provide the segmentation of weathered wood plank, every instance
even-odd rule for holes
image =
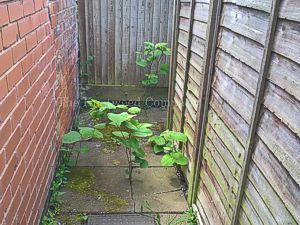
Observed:
[[[220,49],[218,49],[216,59],[216,66],[221,70],[228,76],[231,78],[245,89],[251,93],[253,95],[255,95],[257,85],[258,77],[258,72],[253,69],[232,56],[224,51]]]
[[[207,23],[208,22],[209,12],[209,4],[203,3],[198,2],[198,3],[195,4],[195,16],[194,18],[195,20]]]
[[[101,16],[96,12],[100,12],[100,3],[98,0],[94,0],[90,2],[90,3],[93,10],[92,13],[93,16],[90,19],[90,23],[92,23],[93,31],[93,46],[92,44],[93,49],[91,49],[92,54],[90,55],[94,56],[93,75],[90,76],[90,82],[93,83],[97,82],[100,83],[104,83],[108,80],[103,79],[102,72],[102,59],[103,55],[101,49],[102,51],[101,40],[101,25],[100,27],[101,21]]]
[[[239,225],[251,225],[251,224],[246,214],[243,209],[240,210],[239,221]]]
[[[195,53],[199,55],[199,56],[203,58],[204,57],[205,49],[206,44],[204,40],[198,37],[193,35],[192,39],[191,50]]]
[[[145,36],[145,28],[146,30],[145,23],[145,16],[146,0],[139,0],[138,3],[138,22],[137,41],[137,47],[136,51],[139,52],[143,52],[144,48],[144,42],[146,41]],[[136,83],[140,84],[141,82],[144,78],[143,74],[145,73],[145,69],[141,67],[137,66],[136,67],[136,76],[135,74],[136,79]],[[137,57],[137,55],[134,56]]]
[[[262,116],[257,132],[259,136],[268,147],[287,170],[291,175],[298,185],[300,185],[300,157],[299,153],[300,145],[300,141],[288,128],[283,125],[281,121],[277,118],[269,111],[265,110],[262,115]]]
[[[224,2],[229,3],[234,3],[234,4],[246,7],[251,8],[268,12],[272,11],[271,10],[272,1],[270,0],[224,0]]]
[[[231,4],[224,4],[222,17],[221,21],[221,25],[233,31],[251,39],[263,45],[265,41],[268,24],[269,16],[267,13],[261,12],[247,8]]]
[[[218,165],[212,157],[210,153],[205,153],[208,151],[205,147],[204,149],[204,155],[203,159],[204,159],[206,163],[203,167],[204,170],[210,170],[213,175],[221,188],[225,196],[228,203],[231,207],[233,207],[235,203],[235,194],[232,192],[231,185],[226,179],[222,173],[220,167],[219,169]]]
[[[245,146],[248,134],[249,129],[249,125],[247,123],[231,106],[218,95],[218,93],[213,90],[212,91],[210,105],[219,116],[226,125],[233,133],[236,136],[243,146]]]
[[[283,0],[281,4],[281,7],[279,13],[279,17],[282,18],[295,21],[300,22],[300,1],[296,0]]]
[[[193,35],[197,36],[202,39],[204,40],[206,39],[207,23],[202,22],[198,21],[195,20],[194,22],[193,31]]]
[[[220,139],[213,129],[211,127],[210,131],[211,135],[206,137],[206,142],[211,142],[212,144],[222,157],[230,170],[231,170],[232,175],[237,179],[239,179],[241,172],[241,167],[234,158],[230,152],[224,144]]]
[[[279,118],[282,122],[288,126],[290,130],[294,132],[299,138],[300,136],[300,102],[298,101],[294,98],[286,93],[285,91],[269,82],[268,83],[265,93],[264,105]]]
[[[130,77],[129,70],[129,66],[128,68],[129,63],[130,45],[130,19],[131,9],[130,0],[123,0],[123,12],[122,37],[122,77],[123,83],[125,83],[130,82],[129,77]]]
[[[259,71],[262,58],[263,54],[263,47],[255,42],[249,39],[242,36],[236,34],[228,30],[223,28],[220,33],[219,43],[219,47],[223,50],[242,62],[251,67],[257,71]]]
[[[180,17],[183,17],[189,19],[190,17],[190,1],[188,2],[182,2],[181,0],[180,9]]]
[[[200,173],[201,179],[206,187],[212,199],[220,217],[220,218],[225,225],[230,224],[230,217],[229,219],[230,211],[230,207],[229,207],[224,195],[220,189],[218,184],[211,181],[212,177],[207,174],[205,170],[202,170]]]
[[[206,135],[212,140],[213,140],[210,131],[212,129],[216,132],[219,138],[220,138],[227,148],[231,153],[239,165],[243,165],[242,164],[244,157],[244,149],[243,147],[238,140],[232,133],[224,123],[217,115],[214,111],[210,110],[208,113],[208,122],[210,125],[210,127],[207,127]]]
[[[199,199],[204,209],[207,216],[208,222],[209,220],[208,224],[216,224],[221,225],[223,224],[219,216],[211,198],[207,189],[204,185],[200,186],[200,187],[202,191],[199,194]]]
[[[251,224],[263,224],[261,220],[257,214],[257,213],[249,201],[246,196],[244,196],[241,204],[241,207],[244,211]]]
[[[277,224],[273,216],[267,207],[264,202],[255,188],[249,180],[247,180],[245,187],[244,196],[245,194],[247,198],[259,216],[260,219],[262,220],[263,224],[268,224],[270,225]]]
[[[300,47],[300,34],[299,23],[294,22],[290,21],[284,21],[280,20],[277,27],[275,40],[274,47],[274,51],[290,59],[299,64],[300,64],[300,53],[299,55]]]
[[[122,64],[123,66],[122,59],[122,44],[123,24],[123,17],[122,19],[123,11],[123,6],[122,1],[118,1],[116,2],[115,17],[116,20],[115,25],[115,69],[115,84],[117,84],[119,85],[123,83],[122,74]]]
[[[273,83],[285,90],[288,93],[292,95],[299,101],[300,101],[300,65],[297,64],[292,61],[285,58],[277,54],[273,54],[272,56],[271,63],[269,71],[269,78],[271,81]]]
[[[234,81],[227,76],[220,70],[217,67],[215,70],[215,74],[213,83],[213,87],[216,91],[228,104],[232,106],[233,109],[241,115],[243,119],[245,119],[248,123],[249,124],[251,117],[251,112],[253,108],[254,98],[248,93],[243,89],[238,86]]]
[[[204,79],[203,75],[190,64],[189,70],[188,74],[189,72],[189,76],[200,88],[203,84],[203,77]],[[196,94],[197,95],[200,93]]]
[[[198,98],[197,94],[198,94],[200,90],[200,86],[192,79],[190,77],[188,81],[188,85],[187,88],[188,86],[188,91],[189,91],[197,98]]]
[[[129,79],[128,83],[133,85],[134,84],[138,84],[136,70],[136,62],[135,64],[136,58],[137,46],[138,26],[138,22],[139,24],[138,17],[138,12],[139,0],[131,0],[130,7],[130,27],[129,52],[128,71]]]
[[[252,159],[263,174],[277,194],[281,199],[283,203],[294,217],[296,221],[300,221],[300,207],[299,209],[300,201],[300,188],[293,179],[288,172],[280,163],[267,147],[261,140],[258,140]]]
[[[272,213],[275,218],[276,221],[280,224],[297,224],[296,222],[281,200],[264,177],[255,164],[251,163],[249,169],[249,173],[248,175],[249,179],[260,195],[264,201],[266,205]]]
[[[230,190],[235,194],[237,193],[238,187],[238,182],[233,175],[224,160],[215,147],[212,143],[208,138],[206,138],[205,143],[206,150],[208,150],[209,151],[204,151],[204,155],[209,154],[211,155],[208,157],[212,157],[220,169],[221,168],[222,173],[229,185]]]
[[[108,62],[108,16],[108,0],[103,0],[105,1],[101,1],[100,9],[101,13],[98,18],[100,19],[101,17],[101,26],[100,24],[96,25],[99,27],[100,25],[101,34],[100,39],[101,41],[100,42],[101,62],[101,70],[102,80],[103,84],[108,84],[113,83],[108,80],[108,66],[107,68]]]
[[[107,73],[108,79],[108,84],[115,84],[115,45],[116,47],[115,40],[115,32],[116,34],[115,27],[116,27],[115,22],[116,22],[115,17],[116,12],[115,11],[115,6],[116,8],[115,1],[113,0],[108,0],[108,57],[107,55],[108,61],[108,69]]]

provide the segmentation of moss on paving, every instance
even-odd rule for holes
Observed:
[[[117,195],[112,194],[103,189],[96,184],[96,177],[92,169],[86,168],[75,168],[71,170],[71,172],[68,177],[68,183],[66,184],[66,188],[71,191],[79,193],[79,194],[92,196],[96,198],[103,203],[105,207],[105,211],[110,212],[116,212],[120,211],[123,207],[129,206],[129,202],[126,200]]]

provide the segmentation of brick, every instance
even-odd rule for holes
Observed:
[[[6,163],[8,163],[16,149],[15,149],[21,138],[21,131],[20,127],[17,127],[17,130],[16,128],[11,136],[10,136],[6,145],[4,148],[6,153]]]
[[[13,195],[17,192],[15,191],[22,189],[20,188],[21,180],[22,179],[25,169],[26,169],[25,162],[26,161],[22,160],[21,161],[18,165],[17,170],[16,168],[15,174],[11,181],[11,187],[12,195]],[[14,209],[15,211],[18,209]]]
[[[8,90],[10,90],[21,80],[22,76],[22,71],[21,64],[18,64],[16,65],[10,69],[7,73],[7,80]]]
[[[20,141],[18,147],[17,145],[16,152],[17,160],[19,160],[20,161],[24,155],[28,148],[29,147],[33,147],[29,144],[33,141],[35,141],[35,139],[30,140],[31,136],[30,138],[30,132],[28,131],[24,134],[22,134],[22,137]]]
[[[5,193],[1,193],[0,191],[1,198],[0,200],[0,224],[4,224],[5,223],[1,223],[2,219],[3,221],[4,215],[4,214],[7,210],[9,206],[12,196],[11,197],[11,192],[10,188],[8,188]]]
[[[9,23],[9,21],[8,10],[7,5],[0,5],[0,27]]]
[[[23,99],[18,101],[18,105],[17,105],[12,113],[11,117],[11,121],[12,129],[16,129],[15,128],[19,123],[20,122],[22,117],[23,117],[26,110],[26,107],[25,100],[23,97]]]
[[[2,32],[3,38],[2,36],[3,43],[3,47],[6,48],[8,47],[17,41],[18,35],[18,28],[17,23],[12,23],[14,24],[9,24],[9,25],[2,28]]]
[[[29,108],[26,112],[22,120],[21,121],[21,131],[23,135],[29,126],[31,122],[33,117],[33,113],[32,108]]]
[[[37,11],[43,8],[43,0],[34,0],[35,8],[36,12]]]
[[[34,64],[34,55],[32,51],[31,53],[26,55],[22,61],[21,64],[22,62],[22,69],[24,74],[26,74],[31,69]]]
[[[33,0],[23,0],[23,10],[24,16],[26,16],[33,13],[35,11],[34,2]]]
[[[44,39],[46,36],[45,27],[43,26],[37,29],[37,38],[39,44],[43,39],[44,41]]]
[[[0,52],[0,76],[5,72],[13,65],[12,50],[10,49],[7,50],[2,52]]]
[[[49,22],[49,14],[47,9],[42,10],[39,14],[40,20],[40,24],[44,24],[48,22]]]
[[[12,52],[13,50],[13,59],[14,63],[16,63],[25,56],[27,52],[26,45],[26,41],[27,40],[23,39],[14,46]]]
[[[33,30],[30,17],[26,17],[18,21],[18,25],[19,33],[21,37],[21,38],[25,36],[25,35],[29,33]]]
[[[26,37],[26,43],[27,51],[31,51],[37,44],[37,38],[36,31],[34,31]]]
[[[23,6],[20,1],[14,1],[16,2],[12,2],[8,4],[8,8],[9,16],[11,22],[15,21],[21,18],[22,16],[23,18]]]
[[[25,76],[17,86],[17,92],[18,98],[19,98],[23,97],[28,90],[30,86],[29,79],[27,75],[26,78]]]
[[[3,49],[2,36],[2,31],[0,31],[0,51],[4,50]]]
[[[17,102],[17,97],[16,92],[17,91],[13,90],[1,101],[0,106],[1,110],[0,113],[0,121],[4,121],[15,106]]]
[[[0,102],[8,92],[8,90],[6,76],[2,76],[1,78],[0,76]]]
[[[7,213],[5,217],[5,221],[7,225],[8,224],[15,225],[14,221],[16,216],[16,210],[18,210],[21,200],[21,194],[19,190],[15,195],[13,199],[11,201],[11,205],[10,205]]]
[[[7,163],[5,168],[0,178],[0,192],[4,193],[6,190],[8,186],[11,181],[11,179],[14,174],[17,164],[16,155],[14,154],[10,161]]]
[[[10,118],[9,120],[5,120],[7,121],[3,123],[5,124],[1,124],[0,129],[0,149],[2,149],[2,148],[11,134],[12,131],[11,124]]]
[[[36,13],[34,14],[30,17],[32,28],[35,29],[40,26],[41,22],[40,24],[40,18],[39,13]]]

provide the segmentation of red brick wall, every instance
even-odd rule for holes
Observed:
[[[78,48],[77,39],[76,6],[75,0],[57,0],[53,1],[43,0],[0,0],[0,224],[8,225],[17,224],[38,224],[45,202],[55,167],[61,136],[70,124],[76,95]]]

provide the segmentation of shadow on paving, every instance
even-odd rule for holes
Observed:
[[[64,224],[75,224],[76,216],[85,213],[89,216],[89,224],[105,224],[101,222],[107,220],[116,221],[107,224],[123,224],[115,222],[123,218],[124,222],[126,221],[121,215],[128,215],[128,221],[136,220],[141,222],[123,223],[126,224],[154,224],[153,219],[138,217],[141,210],[141,205],[146,201],[150,204],[153,211],[162,213],[162,218],[166,220],[170,216],[183,213],[188,209],[186,200],[182,191],[180,182],[173,167],[164,167],[160,166],[161,156],[153,154],[151,148],[145,143],[146,158],[149,162],[149,168],[145,169],[137,168],[133,169],[132,183],[125,175],[125,169],[127,165],[127,160],[123,147],[111,142],[107,141],[105,142],[90,142],[80,143],[74,146],[74,149],[80,148],[80,145],[87,145],[91,148],[87,154],[75,153],[71,156],[73,166],[71,172],[68,176],[68,182],[62,191],[66,193],[61,197],[64,203],[62,206],[62,214],[59,219]],[[143,114],[139,116],[141,120],[153,123],[157,122],[153,128],[158,132],[164,131],[165,123],[166,111],[159,109],[144,110]],[[80,115],[79,125],[83,126],[92,123],[84,113]],[[96,216],[102,214],[109,215],[108,217],[103,217]],[[117,214],[120,216],[114,218],[110,216],[112,214]]]

